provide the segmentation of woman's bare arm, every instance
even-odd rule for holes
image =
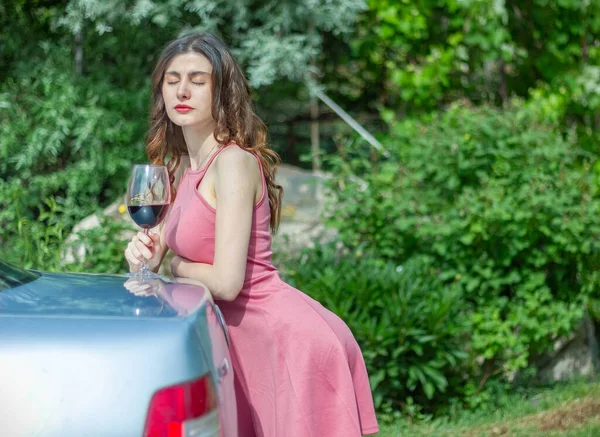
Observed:
[[[256,159],[249,153],[237,147],[231,147],[221,153],[215,162],[216,172],[215,184],[216,204],[215,254],[213,264],[194,263],[176,256],[172,263],[172,271],[174,275],[196,279],[206,284],[215,298],[230,301],[235,299],[241,290],[244,282],[255,198],[262,185],[260,170]]]

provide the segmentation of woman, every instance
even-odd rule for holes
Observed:
[[[125,255],[132,272],[137,271],[145,257],[156,272],[168,248],[176,254],[171,264],[172,275],[200,280],[208,287],[223,312],[231,336],[231,353],[235,376],[241,436],[290,437],[345,437],[372,434],[378,431],[366,369],[359,347],[344,322],[311,298],[282,281],[271,261],[271,230],[276,231],[280,217],[282,189],[273,180],[279,157],[267,146],[265,126],[253,112],[249,87],[243,73],[222,41],[209,33],[180,38],[166,47],[157,63],[152,80],[152,124],[147,141],[148,157],[153,164],[166,164],[177,192],[165,225],[149,236],[139,233],[128,244]]]

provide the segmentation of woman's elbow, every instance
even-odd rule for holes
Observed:
[[[214,296],[215,299],[224,301],[229,302],[230,302],[234,301],[237,296],[238,296],[239,292],[235,293],[236,292],[228,292],[220,291],[217,296]]]
[[[243,283],[236,281],[228,281],[223,283],[219,288],[216,296],[213,296],[217,299],[230,302],[236,299],[243,287]]]

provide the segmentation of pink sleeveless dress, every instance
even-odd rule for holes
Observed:
[[[378,429],[367,372],[360,349],[348,327],[341,319],[305,294],[282,281],[271,260],[270,208],[263,175],[262,196],[254,209],[244,286],[238,296],[233,302],[217,301],[227,323],[231,340],[230,350],[234,372],[240,437],[350,437],[376,433]],[[198,192],[197,188],[207,169],[225,147],[221,147],[203,168],[195,171],[188,169],[181,180],[174,203],[166,224],[166,240],[168,247],[180,256],[194,262],[212,264],[214,257],[216,212]]]

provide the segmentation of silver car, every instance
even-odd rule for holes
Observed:
[[[0,260],[0,437],[95,437],[123,436],[132,437],[237,436],[236,406],[226,327],[219,310],[202,284],[165,277],[147,280],[123,276],[43,273],[22,270]]]

